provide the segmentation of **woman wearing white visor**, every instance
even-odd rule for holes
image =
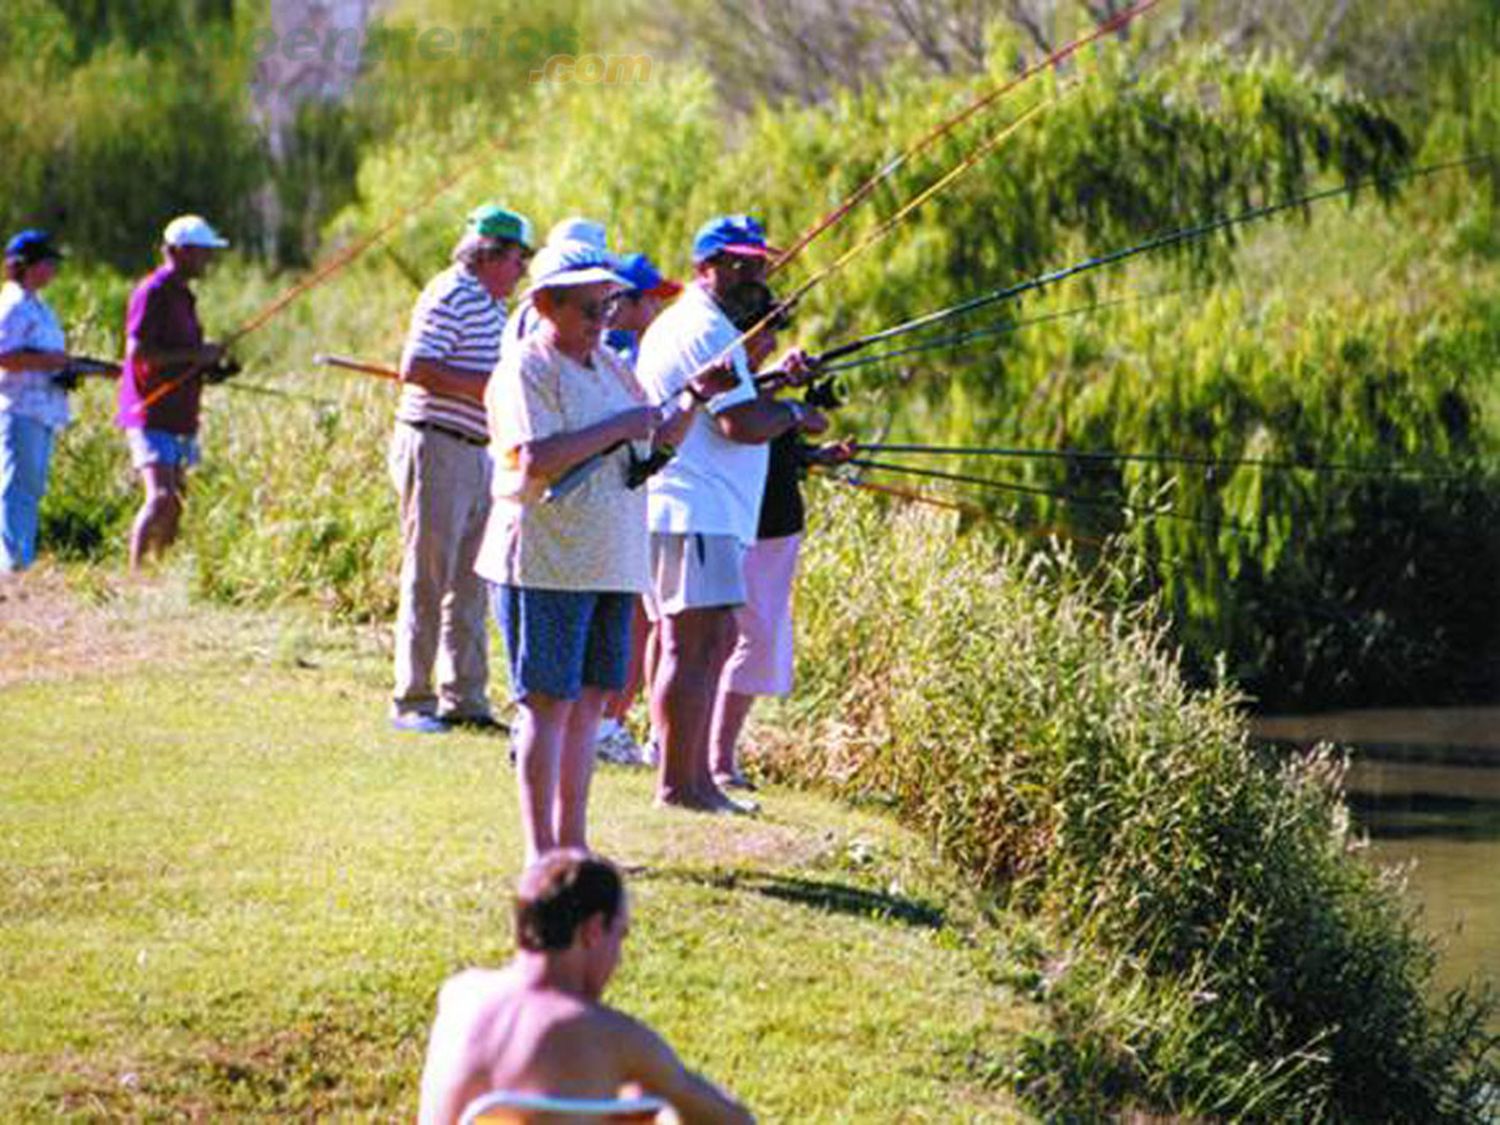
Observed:
[[[681,437],[698,397],[715,394],[720,378],[706,375],[674,401],[653,407],[622,361],[600,342],[613,298],[626,285],[597,247],[568,240],[544,247],[533,262],[529,300],[540,320],[514,347],[506,347],[485,392],[494,472],[494,502],[476,569],[491,585],[494,613],[507,645],[512,692],[518,703],[516,746],[527,863],[558,846],[586,847],[586,811],[598,723],[607,695],[625,686],[633,600],[647,588],[649,555],[645,490],[630,485],[631,464]],[[602,453],[600,468],[561,498],[549,501],[546,490],[569,470]]]

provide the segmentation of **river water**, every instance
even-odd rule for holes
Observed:
[[[1344,712],[1310,716],[1256,718],[1251,725],[1258,737],[1305,747],[1324,739],[1351,749],[1349,798],[1356,824],[1369,835],[1373,857],[1383,863],[1409,865],[1408,889],[1422,908],[1424,925],[1440,944],[1438,986],[1447,987],[1483,978],[1500,986],[1500,708]]]

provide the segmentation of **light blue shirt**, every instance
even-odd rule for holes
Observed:
[[[0,288],[0,354],[21,350],[64,351],[66,346],[63,330],[55,315],[37,294],[12,281],[7,281]],[[0,370],[0,410],[33,419],[55,431],[64,428],[70,419],[67,395],[54,381],[51,372]]]

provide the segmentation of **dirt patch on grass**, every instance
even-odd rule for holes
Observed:
[[[21,574],[0,577],[0,688],[18,684],[59,680],[114,671],[161,658],[164,650],[181,652],[182,619],[188,614],[185,581],[171,577],[136,581],[92,571],[72,573],[44,566]]]

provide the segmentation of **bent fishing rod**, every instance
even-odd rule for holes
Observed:
[[[123,371],[123,364],[119,361],[82,355],[70,355],[66,364],[51,376],[53,382],[70,391],[76,388],[83,378],[119,378]],[[305,402],[327,408],[337,405],[330,400],[267,386],[234,382],[226,384],[228,389],[235,392],[257,394]],[[228,375],[216,380],[212,379],[213,369],[205,369],[205,375],[209,380],[224,383]]]
[[[820,367],[854,354],[876,343],[901,336],[962,316],[966,313],[1046,289],[1068,279],[1142,255],[1291,210],[1374,187],[1381,187],[1493,161],[1492,154],[1482,154],[1351,182],[1213,219],[1159,235],[1146,241],[1085,260],[924,314],[886,329],[860,336],[820,353],[815,359]]]
[[[1251,457],[1225,457],[1191,454],[1131,452],[1103,450],[1058,449],[885,443],[860,444],[859,449],[870,452],[946,457],[979,457],[1099,462],[1103,463],[1124,462],[1177,465],[1208,469],[1248,467],[1280,471],[1310,471],[1334,474],[1411,477],[1445,480],[1463,479],[1464,474],[1399,465]]]
[[[813,289],[884,238],[911,214],[973,168],[1023,125],[1077,87],[1071,87],[1028,108],[904,204],[871,232],[827,266],[813,274],[785,298],[774,302],[762,318],[724,346],[715,357],[689,376],[684,385],[730,360],[735,350],[758,333],[780,321]],[[606,458],[617,449],[616,445],[593,455],[567,470],[544,494],[544,502],[556,502],[575,490],[605,463]],[[756,377],[755,382],[762,385],[780,377],[779,371]],[[655,463],[652,472],[666,462]]]
[[[485,146],[481,157],[465,165],[430,191],[400,210],[383,224],[333,257],[310,276],[294,283],[226,337],[221,346],[226,351],[271,320],[295,300],[330,279],[383,239],[401,223],[428,206],[491,158],[492,151],[505,142],[498,140]],[[203,375],[210,365],[194,364],[179,375],[164,382],[140,399],[134,407],[136,413],[143,413],[152,404],[194,378]]]
[[[813,224],[772,262],[769,273],[773,274],[789,263],[826,231],[846,217],[850,212],[907,163],[964,123],[1045,70],[1054,69],[1083,48],[1108,35],[1124,31],[1132,22],[1155,6],[1160,0],[1144,0],[1104,21],[1089,33],[1070,42],[1024,70],[1017,76],[973,100],[957,113],[943,120],[879,169],[836,206]]]

